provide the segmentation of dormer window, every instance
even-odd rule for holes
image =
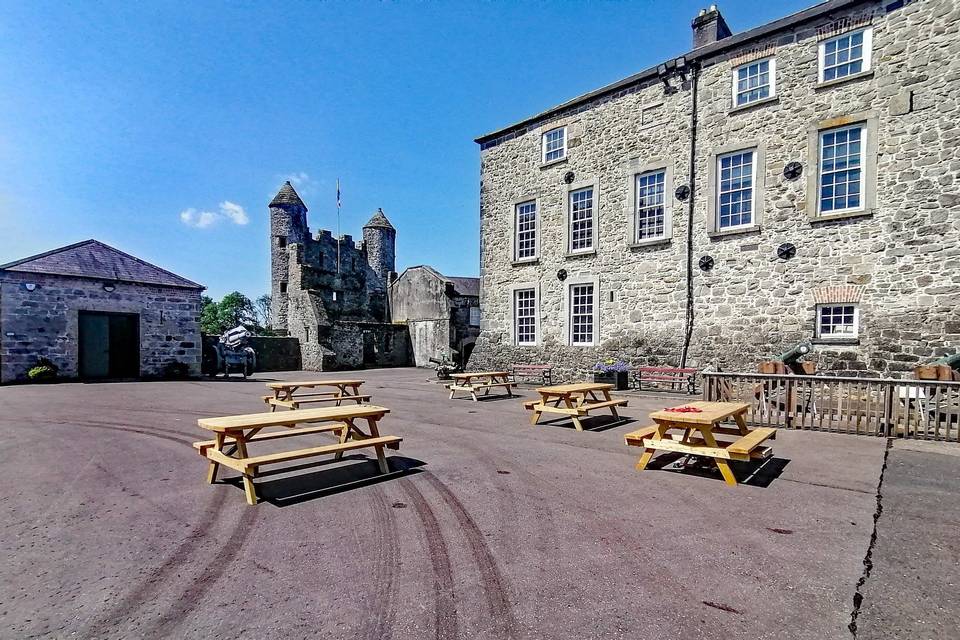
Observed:
[[[543,163],[550,163],[564,159],[566,154],[566,127],[561,127],[545,132],[542,137],[542,159]]]

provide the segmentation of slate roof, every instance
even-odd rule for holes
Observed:
[[[406,268],[398,279],[403,277],[406,272],[416,269],[422,269],[427,271],[443,282],[452,285],[457,294],[464,296],[472,296],[479,297],[480,293],[480,279],[475,277],[451,277],[445,276],[428,265],[418,265]]]
[[[6,271],[68,276],[194,289],[204,289],[204,286],[177,275],[96,240],[91,239],[5,264],[0,266],[0,271]]]
[[[293,205],[305,208],[306,206],[289,181],[287,181],[280,189],[269,205],[271,207],[279,205]]]
[[[471,277],[448,277],[444,276],[444,279],[453,284],[454,288],[460,295],[467,296],[474,296],[479,297],[480,293],[480,279]]]
[[[382,228],[395,229],[383,212],[379,207],[378,209],[364,226],[364,228],[373,227],[378,227]]]

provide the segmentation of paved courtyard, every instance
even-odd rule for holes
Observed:
[[[335,464],[306,463],[293,472],[267,473],[257,482],[265,502],[250,508],[237,483],[205,484],[206,464],[189,445],[205,435],[195,426],[197,417],[261,411],[264,382],[319,374],[260,374],[251,380],[0,387],[0,468],[4,489],[0,498],[0,636],[10,638],[443,638],[792,638],[818,640],[850,637],[851,614],[863,594],[856,620],[857,638],[952,638],[960,623],[956,534],[960,518],[960,459],[956,447],[858,437],[806,432],[781,432],[773,444],[776,457],[761,468],[735,467],[749,481],[732,489],[716,474],[665,467],[638,473],[632,469],[639,452],[623,445],[623,434],[647,424],[647,413],[679,400],[631,397],[628,424],[610,425],[599,419],[583,434],[556,422],[531,427],[519,400],[450,401],[424,369],[362,371],[374,403],[391,408],[380,430],[405,438],[387,477],[375,476],[376,464],[360,454]],[[880,503],[883,507],[872,544],[881,475]],[[867,551],[872,572],[863,579]]]

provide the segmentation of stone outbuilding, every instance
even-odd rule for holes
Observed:
[[[88,240],[0,266],[0,383],[22,380],[41,357],[49,360],[59,368],[60,377],[88,379],[154,377],[177,374],[200,375],[201,349],[199,319],[203,286],[95,240]]]
[[[416,366],[430,366],[429,358],[447,358],[459,363],[466,363],[480,330],[479,278],[445,276],[428,266],[421,265],[406,269],[390,287],[390,306],[394,323],[405,323],[409,330],[412,354]]]

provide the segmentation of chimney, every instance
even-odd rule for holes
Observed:
[[[693,37],[693,48],[696,49],[733,35],[719,11],[716,5],[712,5],[707,9],[701,9],[697,17],[692,21]]]

